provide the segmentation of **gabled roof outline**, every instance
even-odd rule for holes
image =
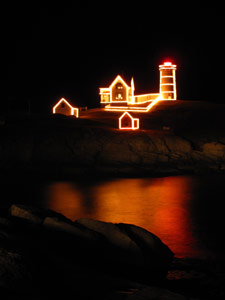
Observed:
[[[130,129],[134,130],[139,129],[139,118],[133,118],[127,111],[125,112],[120,116],[119,121],[119,129],[124,129],[128,130]],[[122,120],[126,115],[131,119],[132,125],[131,127],[122,127]],[[135,127],[135,123],[136,121],[136,125]]]
[[[109,87],[109,89],[113,89],[112,88],[118,81],[122,81],[122,82],[127,88],[131,88],[131,87],[127,85],[127,84],[124,80],[120,75],[117,75],[116,77]]]
[[[113,86],[119,81],[121,81],[126,87],[126,96],[128,101],[129,94],[129,90],[131,87],[127,85],[127,84],[124,80],[120,75],[117,75],[117,76],[112,83],[109,88],[110,92],[110,102],[112,102],[112,91]],[[122,101],[113,101],[114,102],[124,102],[124,100]]]
[[[65,98],[61,98],[56,104],[53,108],[53,113],[57,113],[55,112],[57,107],[63,102],[67,104],[71,109],[71,115],[74,115],[74,111],[76,111],[76,116],[78,119],[79,109],[72,106]]]

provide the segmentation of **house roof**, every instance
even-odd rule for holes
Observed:
[[[78,108],[79,106],[80,105],[75,105],[73,101],[69,100],[69,101],[64,98],[60,98],[60,100],[58,100],[54,106],[56,109],[60,103],[63,102],[64,102],[69,106],[73,108]]]
[[[114,80],[109,82],[108,87],[109,89],[113,84],[114,83],[115,85],[115,81],[118,80],[119,77],[123,83],[128,87],[131,87],[130,81],[131,83],[131,78],[128,77],[123,75],[122,76],[120,75],[116,75],[114,78]],[[107,88],[107,84],[102,84],[102,88]]]
[[[54,107],[55,110],[62,102],[65,102],[69,107],[73,109],[74,108],[65,98],[61,98],[56,104]]]
[[[121,121],[124,117],[128,116],[130,119],[134,120],[132,119],[136,119],[134,118],[129,114],[131,113],[125,112],[120,116],[119,120],[120,119]]]
[[[109,88],[111,89],[118,81],[120,81],[125,85],[126,85],[127,88],[130,88],[130,86],[128,86],[128,85],[120,75],[117,75],[117,76],[111,84]]]

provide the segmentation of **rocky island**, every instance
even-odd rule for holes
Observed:
[[[0,167],[4,174],[9,173],[48,174],[62,176],[68,176],[93,174],[115,176],[150,176],[170,174],[200,173],[211,172],[224,172],[225,168],[225,105],[196,101],[161,101],[147,113],[131,113],[140,119],[140,130],[118,130],[118,122],[121,112],[109,112],[102,109],[92,109],[80,113],[80,118],[57,115],[45,116],[9,117],[1,127],[0,154]]]
[[[224,299],[224,260],[212,259],[176,258],[170,249],[156,236],[143,228],[130,224],[121,223],[117,224],[88,219],[80,219],[73,221],[56,212],[19,204],[14,204],[8,207],[8,213],[1,211],[0,218],[0,292],[7,299],[55,299],[57,295],[64,298],[73,296],[77,299],[103,299],[107,300],[134,299]],[[30,178],[34,175],[38,178],[75,178],[92,175],[103,176],[158,176],[182,174],[224,173],[225,167],[225,105],[194,101],[162,101],[148,113],[133,113],[134,117],[140,118],[140,130],[118,130],[119,112],[106,112],[100,108],[81,112],[80,118],[68,117],[60,115],[42,116],[38,115],[22,116],[17,115],[9,116],[1,123],[0,156],[1,177],[17,179]]]

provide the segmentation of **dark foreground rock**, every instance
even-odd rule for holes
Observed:
[[[151,233],[135,225],[123,224],[114,224],[88,219],[81,219],[73,222],[62,215],[52,211],[45,211],[35,208],[22,205],[12,205],[9,210],[9,217],[1,219],[0,251],[1,287],[10,291],[25,293],[35,290],[39,290],[40,296],[43,291],[64,294],[66,289],[82,299],[89,296],[90,292],[98,295],[99,299],[104,295],[115,289],[127,287],[136,287],[158,283],[164,280],[173,257],[173,253],[160,239]],[[19,282],[25,281],[27,285],[26,289],[21,286],[22,292],[17,287]],[[26,263],[21,265],[23,258]]]
[[[139,289],[139,290],[133,293],[129,296],[128,295],[127,300],[141,300],[156,299],[161,300],[159,299],[170,300],[187,300],[188,298],[184,296],[170,291],[166,289],[164,289],[157,287],[147,287],[145,288]]]
[[[26,291],[26,285],[30,285],[31,279],[31,275],[24,259],[20,254],[15,252],[9,251],[3,248],[0,248],[0,289],[2,288],[15,291],[20,292]]]
[[[158,300],[175,299],[179,300],[196,299],[224,299],[224,287],[225,279],[223,267],[225,263],[217,264],[208,261],[173,259],[173,254],[167,246],[157,237],[144,229],[134,225],[121,223],[115,224],[89,219],[80,219],[74,222],[62,215],[53,211],[13,204],[10,208],[7,216],[0,218],[0,292],[4,299],[27,299],[31,300],[64,298],[85,299],[126,300]]]

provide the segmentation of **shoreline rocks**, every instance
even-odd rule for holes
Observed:
[[[79,299],[120,300],[139,299],[144,300],[177,299],[182,300],[189,299],[223,299],[225,291],[224,289],[225,275],[222,270],[224,262],[214,264],[210,261],[181,259],[174,258],[169,248],[157,237],[150,232],[135,225],[122,223],[114,224],[91,219],[79,219],[74,222],[57,212],[18,204],[14,204],[10,207],[8,216],[0,217],[0,292],[7,299],[27,299],[31,300],[52,299],[58,297],[72,297]]]
[[[42,119],[33,120],[13,121],[1,129],[0,154],[0,168],[4,174],[15,174],[37,175],[41,176],[45,173],[49,176],[68,176],[72,177],[91,174],[114,176],[158,176],[163,175],[214,172],[225,173],[225,138],[224,133],[225,125],[224,118],[225,106],[216,105],[191,101],[176,101],[176,103],[162,103],[154,108],[151,112],[140,116],[144,125],[143,130],[133,131],[122,131],[117,129],[116,121],[120,115],[100,111],[88,112],[80,119],[73,120],[64,116],[49,116]],[[163,130],[163,128],[171,128],[171,130]]]
[[[164,280],[173,257],[172,251],[157,237],[148,231],[134,225],[124,224],[115,224],[89,219],[80,219],[74,222],[66,218],[62,215],[53,211],[36,208],[17,204],[13,204],[9,210],[9,215],[0,222],[0,232],[5,233],[0,235],[0,249],[9,256],[12,251],[24,258],[28,263],[29,268],[27,272],[32,274],[35,279],[35,283],[46,288],[45,283],[47,279],[50,287],[63,282],[71,289],[80,290],[79,286],[90,285],[93,287],[100,279],[105,281],[106,286],[110,285],[115,281],[117,286],[121,282],[135,282],[142,284],[160,282]],[[8,270],[9,281],[14,282],[14,275],[17,271],[17,265],[4,259],[0,261],[0,268]],[[6,290],[10,285],[5,283],[5,281],[0,281]],[[79,282],[78,287],[74,285],[74,281]]]

